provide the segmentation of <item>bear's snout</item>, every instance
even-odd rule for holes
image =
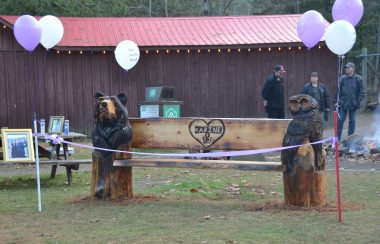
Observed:
[[[102,111],[107,111],[107,113],[112,114],[116,114],[116,107],[114,103],[111,99],[106,99],[100,102],[99,103],[99,109]]]

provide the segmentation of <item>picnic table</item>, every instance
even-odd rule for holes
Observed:
[[[79,163],[91,163],[91,159],[75,160],[70,158],[69,148],[67,143],[52,143],[52,141],[46,139],[46,137],[41,134],[38,138],[38,144],[39,158],[47,158],[47,160],[39,160],[40,164],[52,164],[51,174],[50,178],[55,178],[57,167],[58,165],[66,167],[66,171],[68,180],[68,184],[71,185],[72,183],[72,169],[77,170],[79,169]],[[87,138],[87,136],[83,134],[75,132],[69,132],[67,135],[63,134],[57,134],[65,141],[71,142],[74,140]],[[60,151],[62,145],[63,151],[63,158],[60,157]],[[2,149],[2,142],[0,139],[0,145]],[[46,143],[50,146],[46,149]],[[1,152],[1,159],[3,159],[3,156]]]
[[[79,169],[79,163],[88,163],[92,160],[72,160],[70,157],[68,145],[67,143],[53,143],[50,141],[49,143],[52,149],[48,150],[42,147],[43,153],[41,154],[45,154],[47,150],[49,160],[42,160],[39,162],[44,164],[48,163],[52,164],[51,178],[55,178],[57,167],[58,165],[66,167],[66,171],[68,180],[68,184],[71,185],[72,183],[72,169],[77,170]],[[87,136],[83,134],[74,132],[70,132],[66,135],[62,134],[57,135],[65,141],[71,142],[74,140],[87,138]],[[45,136],[40,135],[42,136],[38,136],[38,141],[46,141]],[[64,159],[60,158],[60,154],[61,144],[63,149],[63,155]]]

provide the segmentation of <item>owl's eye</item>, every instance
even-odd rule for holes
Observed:
[[[309,107],[309,101],[305,98],[304,98],[300,100],[300,105],[302,108],[306,108]]]
[[[290,102],[289,106],[291,111],[295,111],[299,110],[300,106],[300,104],[296,101],[290,101]]]

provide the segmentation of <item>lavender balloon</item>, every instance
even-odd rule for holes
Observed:
[[[341,20],[345,20],[349,22],[354,26],[356,26],[362,18],[364,9],[363,4],[361,0],[336,0],[333,6],[332,13],[334,21]]]
[[[28,51],[32,51],[37,47],[40,42],[42,34],[42,30],[38,21],[33,17],[29,15],[24,15],[19,17],[16,21],[14,25],[14,34],[16,39],[18,43]]]
[[[305,12],[301,17],[297,26],[297,30],[298,36],[305,45],[305,46],[309,48],[309,49],[315,46],[321,39],[324,33],[325,27],[325,20],[322,15],[318,12],[314,10],[312,10]]]

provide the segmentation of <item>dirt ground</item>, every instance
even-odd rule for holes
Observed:
[[[375,159],[374,155],[361,156],[353,155],[345,155],[340,157],[340,169],[343,171],[375,171],[380,172],[380,159]],[[377,125],[374,121],[374,112],[358,112],[357,116],[356,133],[367,136],[374,135],[378,126],[380,130],[380,125]],[[36,169],[35,165],[25,164],[8,164],[6,165],[0,165],[0,176],[8,176],[32,174],[36,174]],[[327,159],[327,170],[335,170],[335,156],[330,152],[328,152]],[[264,155],[267,161],[280,161],[279,153],[274,153],[269,155]],[[40,165],[40,174],[49,174],[51,170],[51,166],[47,165]],[[324,138],[332,137],[334,133],[333,128],[329,128],[324,130]],[[91,172],[91,165],[80,165],[79,172]],[[57,174],[65,174],[66,172],[65,167],[57,167]],[[343,141],[347,134],[348,119],[344,126],[344,130],[342,136]]]

